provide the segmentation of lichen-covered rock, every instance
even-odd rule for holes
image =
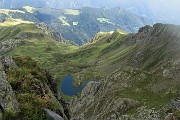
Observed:
[[[4,66],[9,68],[12,67],[16,66],[16,65],[12,57],[10,56],[6,56],[8,57],[3,57],[2,60]]]
[[[0,43],[0,53],[4,53],[12,49],[13,48],[14,48],[22,44],[22,40],[20,39],[12,40],[14,39],[9,39],[9,40],[1,42]]]
[[[16,113],[18,110],[19,105],[17,100],[16,99],[15,95],[12,89],[12,88],[8,82],[6,78],[6,75],[4,71],[4,67],[2,63],[0,61],[0,107],[3,112],[14,113]]]
[[[103,82],[97,82],[91,81],[93,82],[89,82],[82,92],[80,96],[79,96],[73,100],[71,105],[72,119],[75,120],[92,120],[90,119],[96,120],[100,119],[105,120],[117,120],[123,113],[132,108],[139,104],[138,103],[137,101],[126,98],[121,98],[113,96],[114,93],[112,92],[114,91],[112,87],[108,87],[108,85]],[[112,82],[111,85],[113,84]],[[106,85],[106,89],[105,87]]]

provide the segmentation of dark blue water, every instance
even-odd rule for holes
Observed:
[[[79,92],[81,92],[85,86],[86,86],[89,81],[84,83],[84,84],[79,87],[78,88],[73,86],[73,77],[69,75],[70,76],[66,76],[63,81],[61,87],[61,89],[64,95],[71,96],[77,96]]]

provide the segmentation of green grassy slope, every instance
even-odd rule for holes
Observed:
[[[110,118],[115,116],[117,120],[118,119],[122,119],[122,115],[127,115],[132,119],[147,119],[142,115],[145,114],[151,118],[153,114],[145,113],[148,111],[154,111],[158,120],[164,118],[164,110],[166,106],[171,100],[179,97],[180,83],[179,79],[180,77],[179,68],[180,63],[178,62],[180,57],[180,43],[178,35],[179,35],[180,27],[171,25],[156,24],[152,27],[148,26],[141,28],[137,34],[122,35],[116,31],[107,39],[112,38],[114,39],[105,47],[101,51],[95,59],[95,63],[97,63],[96,69],[109,76],[99,82],[102,85],[96,88],[89,84],[91,91],[85,90],[72,104],[73,117],[76,119],[83,115],[83,119],[103,119]],[[138,113],[138,110],[144,108],[146,108]],[[179,118],[179,117],[176,113],[174,117]],[[80,102],[81,106],[76,105]],[[88,44],[86,47],[88,50]],[[86,99],[88,102],[86,105]],[[90,100],[87,98],[92,98]],[[136,101],[137,103],[132,102]],[[175,110],[177,112],[179,111]]]
[[[66,54],[71,52],[75,52],[78,48],[78,46],[70,45],[72,44],[67,44],[62,42],[58,42],[54,40],[49,32],[50,31],[45,31],[39,28],[34,24],[19,24],[21,25],[4,27],[1,26],[0,35],[0,55],[6,56],[10,55],[11,56],[28,56],[30,57],[43,67],[47,69],[51,69],[54,76],[59,74],[59,70],[57,73],[55,69],[54,71],[54,66],[56,66],[53,59],[54,54]],[[60,81],[59,78],[58,81]]]
[[[16,94],[17,99],[20,105],[20,109],[21,111],[14,115],[7,113],[3,114],[3,120],[10,119],[8,120],[15,119],[32,119],[34,120],[49,119],[42,109],[38,108],[47,108],[58,113],[66,119],[67,119],[66,115],[67,111],[64,114],[64,105],[55,98],[54,94],[56,94],[58,90],[57,89],[57,83],[47,70],[51,67],[53,61],[51,61],[52,55],[55,53],[62,53],[64,54],[76,50],[78,47],[60,42],[55,41],[51,36],[50,31],[44,31],[36,26],[35,24],[22,24],[15,26],[1,27],[0,32],[0,56],[13,56],[14,61],[15,61],[17,66],[11,67],[6,69],[7,78],[13,89]]]
[[[63,53],[63,54],[76,50],[78,47],[71,45],[67,45],[63,43],[57,42],[50,36],[50,33],[44,31],[38,28],[37,28],[35,24],[21,24],[21,25],[5,27],[2,27],[0,33],[1,37],[0,39],[2,47],[5,44],[2,44],[7,42],[11,43],[15,43],[11,46],[10,46],[8,54],[15,55],[25,55],[30,56],[42,64],[52,57],[50,56],[54,53]],[[19,43],[16,43],[16,41],[19,41]],[[2,49],[2,54],[3,54],[3,50]],[[4,52],[8,52],[6,51],[4,51]]]
[[[180,44],[178,36],[179,26],[157,24],[152,27],[148,26],[141,28],[137,34],[127,34],[121,30],[117,30],[113,32],[98,33],[88,42],[84,45],[80,47],[57,42],[53,40],[51,36],[47,32],[43,32],[42,30],[37,28],[32,24],[23,24],[18,26],[8,27],[2,27],[0,33],[2,36],[0,40],[0,45],[6,48],[0,51],[2,54],[7,55],[29,56],[36,61],[43,67],[49,70],[53,77],[59,85],[57,86],[60,90],[60,85],[64,77],[69,74],[73,76],[75,80],[74,86],[78,86],[88,80],[99,80],[103,83],[96,94],[95,92],[95,99],[87,107],[86,105],[82,108],[75,110],[78,111],[72,114],[76,117],[80,114],[83,113],[86,119],[91,119],[90,115],[98,116],[98,113],[102,113],[98,119],[109,116],[109,111],[105,111],[106,107],[99,103],[109,104],[108,101],[115,101],[122,98],[126,99],[126,98],[138,102],[131,104],[130,108],[126,109],[122,114],[128,114],[132,115],[137,113],[133,110],[146,105],[148,109],[161,110],[170,100],[175,98],[178,96],[179,86],[179,58]],[[8,47],[3,44],[7,42],[13,43],[13,47]],[[64,99],[68,101],[72,99],[72,97],[65,96],[61,93]],[[97,113],[92,113],[96,104]],[[80,94],[79,99],[83,99]],[[76,108],[76,105],[70,107]],[[110,85],[107,89],[103,89]],[[129,104],[129,100],[125,101]]]
[[[17,66],[7,67],[6,70],[7,77],[8,81],[11,85],[16,95],[19,105],[19,109],[20,111],[15,114],[9,113],[5,111],[3,115],[3,120],[14,120],[12,119],[20,120],[24,119],[43,120],[50,120],[50,119],[41,108],[48,108],[54,111],[62,111],[63,107],[62,106],[57,100],[54,96],[54,93],[52,89],[49,88],[53,87],[53,84],[50,85],[49,83],[54,83],[53,79],[49,77],[48,72],[47,72],[38,66],[35,61],[34,61],[29,57],[21,57],[17,56],[13,58]]]
[[[4,55],[11,55],[15,56],[17,55],[24,56],[28,56],[32,58],[32,59],[36,61],[45,68],[49,70],[54,77],[59,82],[61,82],[64,77],[65,76],[70,74],[74,76],[76,80],[75,85],[77,86],[88,80],[94,80],[103,78],[105,76],[103,71],[99,71],[99,67],[97,66],[96,59],[97,58],[101,55],[103,50],[111,44],[107,41],[116,38],[125,36],[125,33],[121,33],[123,32],[118,30],[116,32],[112,34],[111,32],[103,33],[104,32],[99,33],[92,39],[93,43],[86,43],[88,44],[81,47],[80,47],[57,42],[54,40],[52,38],[48,33],[43,31],[40,29],[36,28],[36,25],[32,24],[20,24],[22,25],[14,26],[4,27],[0,30],[1,36],[1,46],[6,48],[1,50],[1,54]],[[7,48],[6,47],[3,43],[10,44]]]

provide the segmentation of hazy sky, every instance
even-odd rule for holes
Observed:
[[[174,23],[180,24],[180,0],[110,0],[105,2],[105,0],[99,0],[99,6],[104,7],[102,6],[106,6],[117,7],[118,6],[125,9],[127,8],[134,7],[138,13],[143,13],[150,16],[159,19],[157,18],[161,18],[160,17],[166,21],[166,19],[171,22]],[[133,8],[132,12],[134,10]],[[96,0],[91,0],[94,1]]]

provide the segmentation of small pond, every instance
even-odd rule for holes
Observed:
[[[77,96],[79,92],[81,92],[86,85],[89,81],[88,81],[84,83],[79,87],[78,88],[73,86],[73,77],[69,75],[65,77],[61,85],[61,91],[62,91],[64,95],[71,96]]]

